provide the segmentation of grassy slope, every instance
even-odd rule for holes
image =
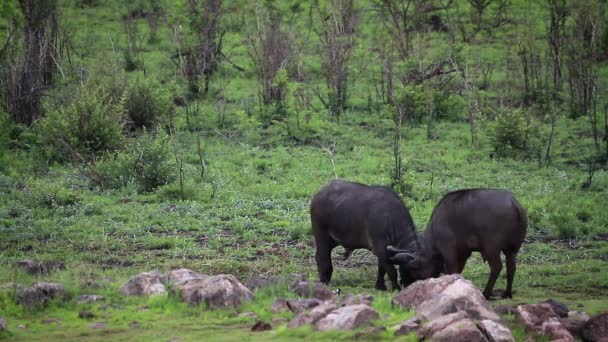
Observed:
[[[101,292],[125,308],[104,312],[93,304],[93,311],[109,323],[106,331],[89,330],[87,321],[77,319],[77,305],[54,305],[40,312],[28,313],[13,304],[10,290],[0,294],[0,312],[10,319],[12,339],[165,340],[174,337],[173,330],[186,340],[208,338],[231,340],[306,337],[310,331],[286,331],[282,328],[259,335],[246,331],[253,322],[228,312],[210,313],[185,307],[170,299],[135,300],[116,297],[115,291],[122,281],[140,271],[189,267],[206,274],[233,273],[243,280],[254,275],[302,273],[315,277],[314,246],[309,231],[308,198],[328,180],[337,177],[368,183],[385,184],[390,183],[392,122],[376,113],[372,115],[354,110],[346,114],[340,126],[331,124],[338,133],[334,155],[335,172],[328,154],[316,146],[258,146],[238,137],[227,140],[212,133],[206,138],[209,173],[202,182],[197,176],[194,137],[185,131],[178,136],[186,166],[186,188],[189,201],[174,200],[175,185],[169,185],[152,194],[134,194],[128,189],[112,192],[91,191],[72,167],[56,166],[47,174],[0,175],[0,284],[11,281],[27,284],[35,280],[10,268],[14,261],[22,258],[66,260],[71,270],[42,278],[64,282],[72,294],[90,292],[81,287],[87,281],[99,281],[107,275],[115,279]],[[566,162],[576,152],[569,135],[588,130],[588,123],[561,120],[553,167],[539,169],[533,162],[490,159],[485,124],[480,125],[480,149],[470,149],[467,124],[444,123],[437,125],[437,141],[426,140],[426,127],[405,128],[404,151],[407,183],[413,186],[410,197],[405,199],[421,232],[435,203],[446,191],[466,187],[498,187],[512,190],[529,211],[530,223],[527,242],[520,251],[514,301],[499,301],[495,304],[541,301],[550,297],[591,313],[608,310],[608,268],[606,264],[608,215],[604,208],[608,200],[608,173],[599,171],[589,192],[579,190],[586,175],[582,169]],[[65,5],[64,12],[75,32],[75,61],[92,70],[117,57],[112,48],[125,43],[119,15],[124,10],[117,3],[85,9]],[[234,62],[249,69],[243,74],[224,66],[212,85],[222,89],[231,109],[241,108],[243,98],[255,98],[255,83],[240,34],[228,31],[225,48]],[[371,291],[376,265],[369,252],[358,251],[347,261],[338,261],[333,285],[356,292],[373,292],[378,297],[377,309],[402,317],[387,305],[390,296]],[[175,69],[167,59],[172,50],[168,29],[161,27],[159,42],[145,43],[141,55],[148,73],[164,80],[175,80]],[[470,46],[471,56],[481,53],[483,58],[500,62],[501,38],[515,35],[510,31],[487,39],[488,49]],[[489,271],[477,256],[470,260],[464,274],[482,288]],[[271,296],[261,293],[254,303],[241,309],[267,317]],[[363,81],[352,87],[354,104],[364,108],[370,85]],[[207,106],[202,120],[212,128],[216,119],[212,104]],[[41,325],[41,318],[62,317],[62,325]],[[311,75],[319,73],[318,59],[307,56]],[[363,43],[373,39],[373,28],[365,23]],[[168,11],[174,20],[182,20],[177,5]],[[318,338],[336,339],[346,334],[327,334]],[[142,324],[139,330],[127,326],[135,319]],[[381,323],[388,326],[399,321],[393,317]],[[20,322],[29,325],[27,330],[14,329]],[[145,313],[136,309],[145,304],[152,308]],[[183,127],[183,113],[178,112],[177,123]],[[361,46],[356,58],[364,59],[366,55]],[[143,33],[146,29],[144,21],[139,23]],[[497,287],[504,287],[502,276]]]

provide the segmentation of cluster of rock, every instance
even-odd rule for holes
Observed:
[[[395,327],[395,336],[414,333],[422,340],[458,342],[458,341],[503,342],[515,341],[505,322],[489,304],[477,287],[460,275],[455,274],[416,282],[399,292],[392,300],[394,307],[415,311],[415,316]],[[370,328],[359,333],[364,335],[384,331],[385,327],[374,327],[372,322],[380,317],[372,307],[373,297],[365,294],[341,296],[320,283],[304,281],[300,276],[290,287],[295,298],[275,300],[270,309],[273,313],[292,312],[296,315],[286,323],[288,328],[311,326],[317,331],[338,330],[350,330],[362,327]],[[157,272],[144,272],[129,280],[120,287],[119,293],[129,296],[148,296],[172,294],[191,305],[203,305],[209,309],[236,307],[254,297],[251,290],[277,284],[286,280],[277,277],[252,279],[246,287],[232,275],[224,274],[209,276],[183,268],[164,274]],[[497,308],[498,313],[512,315],[531,332],[548,337],[552,341],[573,342],[579,338],[586,342],[608,342],[608,312],[591,318],[583,312],[571,311],[563,304],[549,300],[539,304],[523,304],[515,307],[505,306]],[[13,284],[17,302],[29,309],[43,306],[51,300],[67,300],[66,292],[60,283],[36,282],[29,287]],[[38,274],[47,272],[54,267],[25,260],[17,265]],[[106,300],[102,295],[80,295],[75,299],[79,305]],[[257,321],[251,331],[263,331],[273,329],[269,322]],[[90,319],[95,316],[89,311],[81,310],[78,316],[83,319]],[[7,321],[0,316],[0,331],[8,329]],[[105,327],[105,325],[91,328],[100,329]]]
[[[415,310],[416,315],[398,326],[395,332],[396,335],[402,335],[414,332],[422,339],[429,339],[435,341],[468,341],[472,342],[481,341],[495,341],[499,342],[515,341],[509,329],[505,326],[479,290],[469,281],[457,274],[416,282],[402,290],[392,301],[394,305],[407,310]]]

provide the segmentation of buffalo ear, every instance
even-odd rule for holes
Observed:
[[[395,256],[389,257],[390,261],[396,264],[407,264],[408,262],[416,257],[416,255],[412,253],[408,253],[403,252],[393,255]]]

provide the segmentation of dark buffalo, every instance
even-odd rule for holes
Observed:
[[[387,259],[387,246],[391,245],[401,249],[417,250],[418,246],[417,236],[414,224],[409,212],[397,194],[389,188],[377,186],[371,186],[343,181],[335,180],[330,182],[317,193],[312,199],[310,207],[311,221],[316,244],[316,259],[320,280],[324,283],[330,283],[333,269],[331,258],[331,252],[336,246],[341,245],[346,249],[345,257],[354,249],[368,249],[378,257],[378,272],[376,284],[377,289],[386,290],[384,278],[385,272],[389,276],[393,289],[400,289],[394,264]],[[405,267],[400,267],[402,285],[406,285],[411,282],[403,271]]]
[[[424,279],[438,276],[443,270],[449,274],[462,272],[466,262],[473,251],[479,251],[484,261],[488,262],[491,272],[483,293],[486,298],[490,298],[496,280],[502,269],[500,253],[504,253],[506,258],[507,280],[507,288],[503,294],[504,298],[512,298],[512,286],[516,265],[516,255],[525,237],[527,222],[526,212],[509,191],[488,189],[470,189],[451,192],[444,196],[433,211],[429,224],[421,241],[421,249],[418,253],[414,251],[389,247],[390,259],[401,264],[407,263],[409,271],[415,279]]]

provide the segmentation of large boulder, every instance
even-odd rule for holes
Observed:
[[[315,327],[318,331],[337,330],[351,330],[366,325],[370,325],[372,319],[376,319],[379,317],[378,313],[368,305],[364,304],[357,304],[355,305],[349,305],[330,312],[328,315],[316,322]]]
[[[311,309],[325,302],[321,300],[314,298],[307,298],[305,299],[291,299],[286,301],[286,305],[290,311],[296,313],[300,313],[306,310]]]
[[[177,269],[172,271],[164,278],[164,282],[171,284],[176,284],[195,279],[202,279],[207,277],[207,276],[185,268],[180,268],[182,269]]]
[[[305,281],[297,281],[291,286],[291,290],[300,296],[305,298],[309,298],[311,297],[323,300],[333,300],[335,295],[328,287],[323,284],[319,282],[312,283]]]
[[[581,334],[582,329],[586,323],[590,320],[590,316],[584,312],[578,311],[573,310],[568,312],[568,316],[565,318],[560,318],[560,322],[573,336],[577,336]]]
[[[250,290],[242,284],[233,275],[223,274],[218,275],[191,279],[176,283],[173,288],[179,294],[181,299],[191,305],[204,305],[210,309],[231,307],[235,307],[239,305],[244,301],[250,300],[253,296]]]
[[[548,337],[552,340],[569,341],[574,341],[574,338],[570,332],[560,323],[559,316],[555,311],[552,304],[544,302],[546,303],[530,304],[526,304],[517,306],[515,314],[518,322],[524,325],[527,329],[544,335]]]
[[[150,296],[155,295],[162,295],[167,293],[164,286],[162,282],[163,277],[160,273],[156,272],[144,272],[133,278],[128,281],[120,287],[119,292],[124,295],[129,296],[139,296],[146,295]]]
[[[583,341],[588,342],[608,342],[608,313],[603,313],[592,318],[584,325],[582,329],[581,334]]]
[[[329,313],[337,308],[335,304],[330,302],[325,303],[317,306],[308,312],[301,313],[296,316],[288,322],[287,327],[290,328],[295,328],[300,327],[306,325],[314,324],[321,319],[328,315]]]
[[[50,299],[57,299],[66,300],[66,294],[63,285],[57,283],[37,282],[32,285],[31,287],[19,289],[17,292],[16,301],[20,304],[29,309],[32,309],[46,304]]]
[[[495,321],[499,321],[499,316],[495,313],[480,291],[469,281],[465,279],[459,273],[415,282],[401,291],[392,301],[393,304],[408,310],[414,309],[418,316],[426,320],[433,320],[446,315],[460,311],[465,311],[470,318],[477,320],[487,319]]]
[[[433,320],[425,324],[418,330],[418,334],[421,339],[437,342],[445,341],[448,342],[486,342],[488,341],[472,320],[468,316],[466,312],[462,311],[458,311]]]

